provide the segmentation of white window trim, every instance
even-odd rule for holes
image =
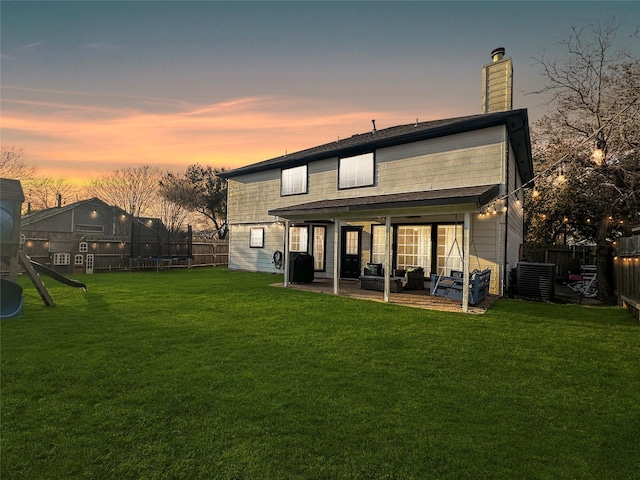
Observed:
[[[249,245],[250,248],[264,248],[264,228],[250,228]]]

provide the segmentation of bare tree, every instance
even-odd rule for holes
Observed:
[[[111,205],[119,207],[131,215],[138,216],[146,214],[153,205],[158,193],[159,181],[161,177],[160,170],[156,167],[145,165],[137,168],[128,167],[102,176],[90,182],[87,188],[87,193],[91,196],[97,197]]]
[[[13,179],[24,181],[33,178],[36,172],[36,168],[34,166],[28,165],[24,158],[24,149],[13,146],[9,146],[1,145],[0,168],[0,177],[4,178]]]
[[[597,251],[599,293],[602,300],[612,300],[610,249],[613,240],[629,228],[630,222],[640,222],[640,163],[639,159],[640,119],[640,61],[619,45],[616,38],[620,28],[618,24],[604,25],[597,23],[579,29],[573,28],[568,40],[559,43],[565,48],[565,56],[560,59],[549,59],[541,55],[536,60],[546,81],[546,88],[534,93],[550,96],[549,105],[553,110],[535,125],[534,158],[538,175],[527,215],[529,240],[557,241],[559,235],[596,241]],[[637,42],[637,34],[630,40]]]
[[[75,200],[78,190],[75,186],[71,184],[62,178],[44,177],[35,177],[23,183],[26,200],[32,210],[39,210],[53,207],[59,204],[63,205],[67,203],[71,200]]]
[[[170,173],[165,173],[160,183],[159,194],[157,201],[157,209],[159,218],[162,220],[168,231],[170,236],[170,241],[173,242],[176,234],[184,225],[191,213],[190,209],[186,207],[184,202],[181,201],[183,197],[180,189],[181,185],[176,182],[177,177]]]

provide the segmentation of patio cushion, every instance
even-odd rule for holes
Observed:
[[[379,263],[367,263],[364,269],[364,275],[367,276],[383,276],[383,265]]]

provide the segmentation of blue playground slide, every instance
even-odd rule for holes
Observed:
[[[23,313],[23,306],[22,287],[19,285],[4,278],[0,278],[0,319],[21,317]]]

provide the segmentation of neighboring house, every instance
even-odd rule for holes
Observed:
[[[359,278],[366,263],[384,263],[388,271],[423,266],[427,278],[433,273],[449,275],[449,271],[492,268],[491,293],[504,294],[509,266],[516,266],[523,237],[523,185],[533,180],[533,172],[527,110],[511,110],[511,59],[502,59],[503,52],[496,50],[493,63],[483,68],[483,114],[411,124],[376,130],[375,125],[370,132],[222,173],[228,180],[229,268],[266,272],[285,272],[285,285],[288,281],[287,261],[291,252],[307,252],[312,255],[316,278],[334,278],[334,292],[338,293],[338,278]],[[278,270],[272,258],[275,251],[284,251],[285,266]]]
[[[166,229],[159,219],[145,218],[135,218],[118,207],[112,206],[97,198],[91,198],[66,205],[50,208],[22,216],[21,233],[26,239],[22,250],[35,261],[49,265],[60,273],[93,273],[94,268],[106,270],[124,268],[124,262],[133,252],[133,256],[158,256],[159,243],[166,242]]]
[[[95,258],[98,248],[107,242],[114,258],[120,263],[125,251],[130,232],[131,216],[121,209],[107,204],[98,198],[92,198],[63,206],[59,203],[57,207],[50,208],[22,216],[21,229],[26,241],[22,248],[33,260],[49,265],[60,273],[93,273]]]

